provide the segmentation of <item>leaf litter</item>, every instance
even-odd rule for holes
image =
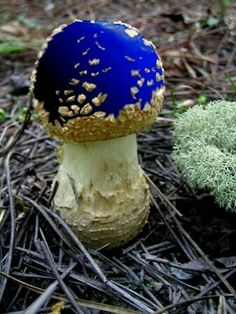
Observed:
[[[218,99],[233,99],[236,91],[232,87],[236,80],[236,49],[232,13],[235,8],[233,1],[223,8],[222,1],[164,1],[117,1],[99,0],[55,2],[49,1],[41,3],[33,1],[15,1],[14,7],[2,0],[0,27],[0,45],[3,38],[24,43],[23,49],[0,53],[0,106],[4,113],[1,117],[0,152],[1,181],[0,200],[0,313],[213,313],[236,313],[235,215],[220,210],[206,191],[193,191],[186,184],[170,158],[173,144],[172,131],[176,108],[185,100],[185,107],[197,105],[199,97],[209,100]],[[86,248],[57,214],[51,210],[52,197],[50,187],[57,170],[56,148],[58,144],[48,136],[42,126],[34,117],[31,100],[28,94],[30,76],[41,42],[53,28],[75,18],[105,19],[122,20],[139,28],[143,35],[154,42],[163,60],[166,77],[166,96],[163,112],[152,127],[138,136],[140,162],[145,171],[152,195],[152,205],[148,223],[138,237],[123,247],[111,250],[104,248],[95,251]]]

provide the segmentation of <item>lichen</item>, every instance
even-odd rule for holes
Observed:
[[[182,173],[184,177],[190,186],[207,190],[214,196],[216,201],[220,206],[225,208],[230,211],[236,212],[236,153],[236,102],[224,101],[216,101],[209,103],[206,107],[196,106],[190,109],[179,117],[175,123],[174,132],[175,144],[172,156],[176,164]]]

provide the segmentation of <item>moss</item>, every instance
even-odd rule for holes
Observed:
[[[236,212],[236,143],[236,102],[222,101],[210,102],[206,107],[197,106],[182,114],[176,121],[174,131],[175,144],[172,156],[176,164],[186,180],[191,186],[209,190],[220,206],[226,208],[227,210]]]

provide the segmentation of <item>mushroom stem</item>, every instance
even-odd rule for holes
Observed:
[[[55,179],[59,184],[54,200],[54,209],[59,210],[62,216],[74,230],[82,241],[86,242],[90,247],[97,248],[104,245],[117,246],[128,241],[138,233],[145,223],[148,215],[150,199],[148,187],[144,177],[143,172],[138,162],[136,135],[132,134],[125,137],[104,141],[80,143],[65,143],[63,147],[63,152],[62,161],[57,175]]]

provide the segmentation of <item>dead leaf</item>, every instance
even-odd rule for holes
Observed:
[[[216,259],[216,260],[222,264],[227,268],[236,267],[236,256],[233,256],[229,257],[224,257]]]
[[[195,271],[195,270],[198,271],[202,271],[211,270],[211,269],[206,261],[202,258],[198,258],[198,259],[193,260],[189,262],[183,264],[181,265],[185,268],[183,269],[187,269]]]
[[[166,50],[161,53],[162,57],[181,58],[196,60],[205,61],[212,63],[216,63],[217,62],[216,57],[215,55],[209,56],[204,55],[200,53],[196,54],[193,53],[193,51],[189,51],[188,49],[184,48],[177,50]]]
[[[6,24],[1,25],[0,28],[0,35],[13,36],[15,37],[20,36],[26,36],[27,34],[27,28],[25,27],[17,21],[13,21]]]
[[[48,314],[60,314],[61,312],[62,309],[63,311],[65,304],[65,303],[66,302],[62,301],[60,302],[59,302],[55,304],[51,307],[51,312]]]
[[[197,76],[195,71],[186,60],[187,59],[183,59],[183,62],[187,71],[189,74],[189,76],[195,79],[196,79]]]
[[[187,271],[184,271],[184,270],[173,267],[170,268],[172,275],[174,275],[177,279],[182,280],[189,280],[193,278],[193,274]]]
[[[181,91],[188,90],[190,92],[195,92],[196,91],[192,86],[184,84],[179,84],[181,85],[176,86],[175,91]]]

